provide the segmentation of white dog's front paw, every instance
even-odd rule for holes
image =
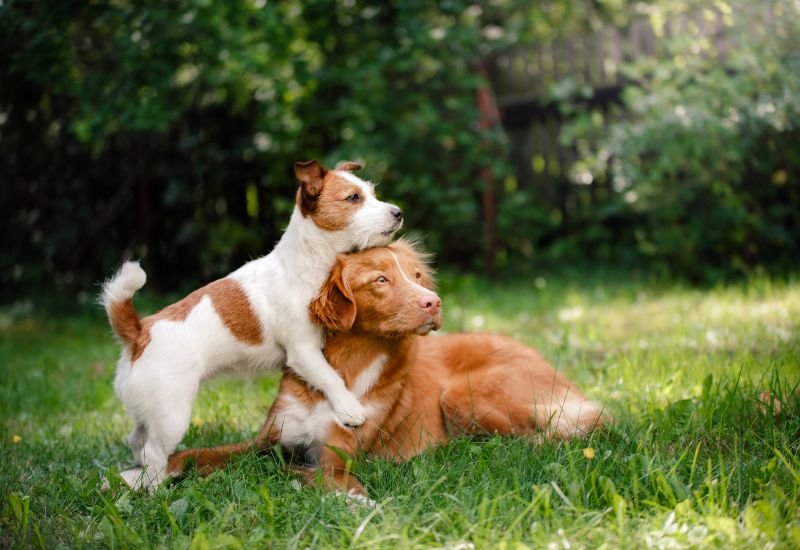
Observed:
[[[367,416],[367,412],[364,406],[351,393],[347,393],[339,400],[334,404],[334,409],[340,422],[347,427],[357,427],[363,424],[366,420]]]

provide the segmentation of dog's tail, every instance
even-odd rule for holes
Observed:
[[[125,344],[130,344],[135,340],[141,330],[140,319],[133,305],[132,296],[146,283],[146,274],[137,261],[128,261],[121,266],[114,276],[105,282],[99,300],[105,308],[112,328],[119,339]]]
[[[240,443],[223,445],[215,447],[189,449],[175,453],[168,458],[167,472],[169,476],[180,477],[186,473],[187,462],[193,462],[195,471],[202,476],[206,476],[215,471],[226,467],[233,457],[251,451],[257,451],[262,450],[259,445],[253,442]]]

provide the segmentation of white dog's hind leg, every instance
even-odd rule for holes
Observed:
[[[145,424],[135,420],[135,425],[128,438],[128,443],[133,455],[134,460],[138,465],[142,465],[142,458],[141,453],[146,441],[147,433],[147,428]]]
[[[170,403],[171,411],[161,410],[162,414],[158,418],[154,418],[148,423],[147,438],[141,453],[144,471],[143,482],[151,493],[167,478],[166,469],[168,457],[176,448],[188,428],[191,416],[191,401],[184,403]]]
[[[192,407],[199,384],[199,374],[202,370],[190,360],[174,358],[169,365],[142,365],[141,378],[129,393],[137,425],[129,440],[134,451],[141,436],[143,443],[138,454],[142,468],[123,473],[123,479],[135,489],[142,485],[152,492],[166,479],[167,459],[181,441],[190,423]],[[148,379],[146,368],[169,368],[171,376],[166,377],[168,381],[161,381],[160,385],[154,384],[152,379]],[[143,432],[138,429],[141,424],[145,425]]]
[[[141,489],[143,485],[144,476],[144,472],[143,468],[135,468],[121,472],[120,471],[120,476],[123,480],[132,490],[137,491]],[[103,490],[109,490],[109,484],[105,480],[102,487]]]

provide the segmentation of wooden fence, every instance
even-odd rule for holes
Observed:
[[[709,6],[689,12],[662,16],[653,14],[635,19],[625,29],[607,26],[586,35],[562,39],[533,48],[523,47],[510,50],[488,60],[486,67],[504,127],[511,141],[511,155],[518,188],[535,190],[537,198],[550,208],[556,217],[566,221],[580,205],[594,200],[597,189],[590,183],[570,176],[568,171],[578,155],[574,145],[561,142],[562,126],[565,122],[563,105],[549,93],[554,84],[569,79],[573,88],[588,90],[583,100],[595,109],[605,125],[609,123],[609,107],[619,101],[624,86],[629,84],[621,69],[625,64],[646,56],[668,59],[674,55],[669,46],[677,40],[685,41],[691,54],[724,61],[735,41],[734,18],[747,17],[749,32],[770,32],[781,2],[753,0],[752,12],[734,12],[723,2],[708,2]]]

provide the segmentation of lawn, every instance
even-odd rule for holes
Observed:
[[[371,509],[316,490],[308,490],[283,469],[280,456],[243,456],[228,469],[204,479],[192,475],[145,497],[120,487],[113,473],[131,464],[125,440],[130,426],[111,388],[117,348],[98,309],[85,306],[82,313],[53,318],[23,302],[0,310],[0,495],[0,547],[21,546],[249,548],[254,547],[531,548],[632,547],[800,547],[800,408],[796,392],[800,378],[800,281],[778,282],[764,278],[725,287],[700,290],[678,285],[656,285],[615,277],[534,277],[516,282],[493,283],[477,278],[445,276],[441,284],[447,330],[496,331],[510,334],[539,349],[618,419],[614,428],[581,441],[542,445],[506,438],[460,439],[399,466],[362,458],[353,468],[379,506]],[[209,445],[252,437],[276,392],[275,376],[252,381],[224,380],[205,385],[196,403],[192,425],[182,446]],[[164,299],[146,295],[141,310],[150,311]],[[113,480],[110,492],[99,490],[104,473]],[[780,402],[778,412],[769,399],[758,400],[767,390]]]

